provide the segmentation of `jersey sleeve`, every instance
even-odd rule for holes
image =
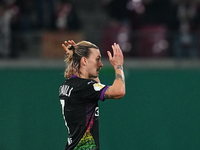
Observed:
[[[86,83],[86,84],[82,93],[82,96],[84,100],[88,101],[92,101],[96,100],[96,101],[100,100],[102,101],[106,100],[104,98],[104,94],[106,90],[109,86],[104,85],[100,83],[93,82],[90,82]]]

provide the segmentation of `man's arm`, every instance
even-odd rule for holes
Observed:
[[[114,43],[112,46],[113,52],[113,57],[109,51],[108,52],[107,51],[110,62],[114,68],[115,70],[115,79],[112,85],[112,86],[109,87],[104,94],[104,98],[107,99],[117,99],[122,98],[125,94],[125,79],[124,75],[123,66],[124,61],[123,58],[123,54],[118,44]]]

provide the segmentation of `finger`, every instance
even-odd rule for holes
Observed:
[[[72,39],[71,41],[72,45],[76,45],[76,44]]]
[[[116,44],[115,42],[112,46],[113,52],[113,56],[117,55],[116,54]]]
[[[76,43],[72,40],[68,40],[68,43],[72,45],[76,45]]]
[[[71,46],[72,45],[72,41],[70,40],[68,40],[68,42]]]
[[[64,43],[67,47],[69,44],[66,40]]]
[[[123,52],[121,48],[119,46],[120,50],[120,54],[122,55],[123,58]]]
[[[65,44],[62,44],[62,48],[63,46],[64,50],[67,50],[67,46],[66,48]]]
[[[112,59],[112,55],[111,55],[110,51],[107,51],[107,53],[110,61]]]
[[[118,47],[116,43],[114,45],[115,47],[115,51],[117,55],[118,53]]]
[[[115,43],[114,45],[115,49],[115,54],[117,57],[120,53],[119,50],[120,52],[118,44]]]
[[[117,55],[119,56],[122,55],[122,52],[120,47],[119,44],[115,44],[116,54]]]
[[[62,46],[66,52],[66,54],[69,54],[70,53],[68,49],[65,45],[66,44],[62,44]]]
[[[117,48],[120,55],[122,55],[122,51],[119,45],[120,44],[117,44]]]

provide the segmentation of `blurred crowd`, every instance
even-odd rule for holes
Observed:
[[[112,30],[116,37],[111,37],[105,34],[103,40],[104,42],[117,40],[123,46],[125,51],[127,51],[127,55],[130,55],[140,57],[165,57],[188,58],[195,58],[199,57],[199,52],[200,47],[199,42],[200,36],[199,32],[200,26],[200,5],[199,0],[122,0],[103,0],[103,5],[105,9],[109,15],[111,19],[110,23],[106,26],[105,33]]]
[[[80,19],[77,14],[75,8],[71,2],[67,0],[9,0],[0,0],[0,57],[9,57],[14,58],[18,57],[19,53],[18,51],[23,48],[23,42],[26,37],[25,35],[31,31],[47,30],[51,31],[52,30],[58,30],[63,31],[68,30],[72,31],[73,30],[80,30],[81,26]],[[20,34],[24,34],[21,37]]]
[[[199,57],[199,43],[200,35],[199,37],[200,21],[200,4],[198,0],[101,0],[101,7],[109,17],[109,19],[102,30],[101,46],[104,50],[113,43],[111,42],[118,42],[121,46],[126,56],[145,57],[169,57],[184,58],[188,57],[193,58]],[[32,31],[44,30],[69,31],[78,31],[82,29],[82,23],[80,17],[72,0],[4,0],[0,0],[0,57],[9,57],[13,58],[18,57],[19,45],[23,46],[23,43],[19,39],[15,37],[16,33],[20,34]]]

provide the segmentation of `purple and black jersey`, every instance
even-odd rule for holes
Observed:
[[[68,131],[68,141],[66,145],[65,150],[73,150],[71,149],[78,150],[98,150],[99,148],[99,136],[98,117],[99,115],[98,100],[100,100],[104,101],[104,94],[108,86],[103,85],[93,80],[87,79],[78,78],[77,76],[72,76],[69,80],[65,80],[65,81],[60,87],[59,92],[59,96],[62,107],[63,115],[65,122],[66,127],[67,125]]]

